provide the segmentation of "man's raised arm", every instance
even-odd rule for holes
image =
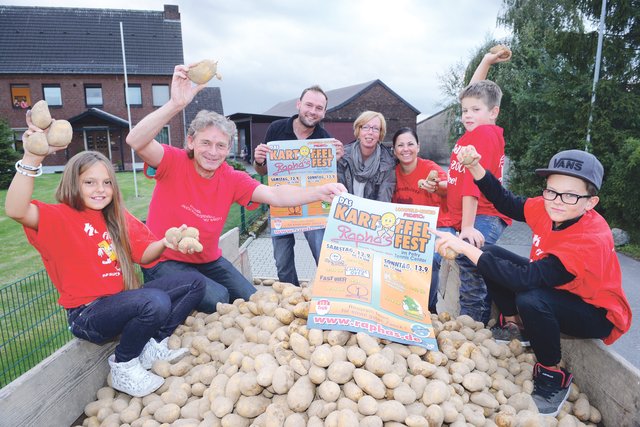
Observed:
[[[168,102],[161,107],[144,118],[131,130],[126,139],[127,144],[132,147],[145,163],[152,167],[157,167],[162,159],[164,151],[160,143],[154,139],[159,134],[162,129],[175,115],[181,111],[192,101],[196,94],[206,86],[206,84],[194,86],[188,78],[187,73],[189,67],[184,65],[177,65],[174,70],[171,87],[171,96]]]

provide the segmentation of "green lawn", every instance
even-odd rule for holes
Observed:
[[[617,251],[637,260],[640,260],[640,245],[636,244],[627,244],[627,245],[616,248]]]

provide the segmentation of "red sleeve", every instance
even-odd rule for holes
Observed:
[[[133,261],[136,263],[140,263],[142,256],[149,245],[159,239],[150,231],[148,227],[128,212],[127,210],[125,213],[127,220],[128,232]]]
[[[250,210],[256,210],[260,205],[260,203],[253,203],[251,199],[254,191],[261,183],[251,177],[248,173],[231,169],[229,176],[224,178],[235,184],[235,188],[234,201]]]
[[[459,176],[462,178],[462,185],[459,186],[461,197],[470,196],[477,198],[481,197],[481,193],[474,181],[471,173],[463,173]],[[465,145],[473,145],[478,153],[482,156],[481,163],[484,167],[486,163],[484,144],[485,145],[484,139],[480,132],[480,128],[477,129],[467,134],[467,140],[465,141]]]
[[[146,163],[144,165],[143,171],[146,177],[152,179],[158,179],[162,178],[166,171],[172,169],[172,165],[175,164],[176,155],[177,157],[183,150],[165,144],[161,144],[164,151],[164,153],[161,161],[157,168],[153,168]]]
[[[38,223],[38,230],[23,226],[25,234],[29,243],[40,250],[43,257],[47,257],[51,254],[46,253],[46,245],[42,243],[52,239],[56,232],[61,229],[59,224],[66,224],[64,213],[59,207],[59,205],[48,204],[34,199],[31,203],[39,208]]]
[[[500,141],[495,131],[492,126],[480,126],[468,134],[468,139],[465,145],[473,145],[477,151],[481,156],[480,164],[487,170],[496,176],[496,170],[499,166],[503,150],[500,146]],[[469,173],[463,174],[462,196],[472,196],[478,198],[483,197],[479,189],[473,180],[473,176]],[[501,179],[501,176],[497,178]]]

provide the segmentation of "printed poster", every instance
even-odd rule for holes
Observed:
[[[325,232],[320,259],[312,289],[312,296],[307,326],[311,328],[347,330],[353,332],[365,332],[374,336],[405,344],[420,346],[430,350],[437,349],[437,344],[432,326],[428,305],[435,237],[428,228],[436,228],[438,207],[386,203],[369,200],[345,193],[333,200]]]
[[[269,142],[270,151],[267,157],[268,179],[268,186],[274,186],[286,184],[301,187],[312,187],[337,182],[337,175],[336,168],[337,164],[335,147],[332,143],[333,139],[316,139],[314,140],[297,140],[275,141]],[[327,219],[330,209],[330,203],[319,201],[305,205],[290,207],[270,207],[270,215],[271,235],[274,236],[325,228]]]

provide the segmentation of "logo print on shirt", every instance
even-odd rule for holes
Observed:
[[[89,237],[93,236],[97,233],[94,227],[89,223],[85,223],[84,226],[84,231]]]
[[[533,246],[538,247],[540,247],[539,246],[541,239],[539,235],[535,234],[534,234],[532,242]]]
[[[98,256],[101,258],[105,257],[107,258],[102,260],[102,264],[110,264],[118,259],[117,258],[116,253],[109,242],[103,239],[98,245]]]

